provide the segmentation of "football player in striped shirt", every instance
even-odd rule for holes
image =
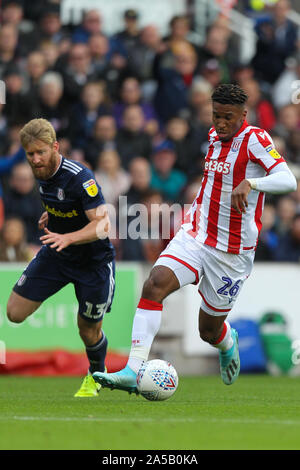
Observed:
[[[27,267],[13,288],[7,304],[7,314],[10,321],[20,323],[39,308],[42,302],[69,283],[73,283],[78,303],[78,324],[80,337],[85,345],[87,355],[90,365],[88,373],[75,397],[97,396],[100,388],[91,375],[94,371],[105,371],[105,359],[107,348],[107,339],[102,330],[103,315],[110,310],[114,292],[114,250],[108,238],[110,223],[102,194],[92,172],[82,164],[63,157],[59,152],[59,146],[53,126],[46,119],[34,119],[25,125],[20,133],[21,142],[34,175],[38,183],[40,194],[45,210],[41,217],[39,224],[44,233],[41,239],[43,246]]]
[[[296,190],[296,181],[282,156],[276,151],[272,140],[266,131],[248,124],[246,120],[247,113],[246,104],[248,96],[238,85],[224,84],[216,88],[212,96],[213,126],[209,133],[209,146],[205,161],[205,169],[203,179],[197,195],[180,229],[164,251],[160,255],[143,287],[142,295],[137,308],[133,323],[132,344],[128,362],[124,370],[111,374],[95,372],[94,376],[95,380],[107,387],[136,392],[136,378],[142,362],[147,360],[153,340],[160,326],[163,300],[171,293],[188,284],[196,284],[202,300],[199,313],[199,334],[202,339],[219,350],[220,369],[223,382],[230,386],[238,377],[240,366],[237,332],[230,327],[227,317],[252,269],[261,222],[265,193],[282,194]]]

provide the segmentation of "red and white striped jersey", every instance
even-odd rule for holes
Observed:
[[[197,195],[182,224],[182,228],[202,243],[230,253],[240,254],[256,248],[258,236],[261,228],[261,218],[264,202],[264,193],[256,191],[250,191],[248,198],[248,207],[245,214],[240,214],[231,207],[231,195],[234,188],[238,186],[240,182],[246,178],[259,178],[267,175],[273,167],[285,161],[278,153],[269,134],[262,129],[249,125],[245,120],[243,125],[231,140],[227,142],[221,142],[215,130],[211,128],[209,132],[209,146],[205,161],[205,169],[203,179]]]

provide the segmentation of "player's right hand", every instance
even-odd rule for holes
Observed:
[[[231,197],[231,206],[240,214],[246,213],[246,209],[248,206],[248,202],[247,197],[249,193],[251,190],[251,186],[248,180],[244,179],[233,191]]]
[[[46,210],[41,216],[38,222],[38,227],[41,231],[42,230],[46,227],[47,227],[48,221],[48,213]]]

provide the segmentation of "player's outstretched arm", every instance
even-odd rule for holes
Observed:
[[[55,248],[58,252],[70,245],[74,245],[90,243],[99,239],[104,239],[108,237],[110,228],[110,222],[107,209],[105,205],[98,206],[99,207],[85,211],[86,215],[90,222],[84,227],[78,231],[62,234],[51,232],[45,227],[44,229],[45,233],[40,239],[43,245],[50,245],[50,248]]]
[[[285,162],[283,162],[271,169],[269,175],[259,178],[245,179],[233,190],[231,198],[231,206],[240,214],[245,213],[248,206],[247,197],[252,188],[252,190],[274,194],[284,194],[297,190],[297,181]]]
[[[251,184],[251,188],[255,190],[273,194],[283,194],[291,192],[297,190],[297,182],[295,177],[289,168],[285,161],[272,168],[268,176],[260,178],[255,178],[246,180]]]

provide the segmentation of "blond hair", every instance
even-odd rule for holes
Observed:
[[[56,140],[56,133],[53,127],[50,122],[42,118],[37,118],[39,119],[34,119],[30,121],[21,129],[20,134],[21,145],[25,148],[27,145],[36,140],[39,140],[51,146]]]

